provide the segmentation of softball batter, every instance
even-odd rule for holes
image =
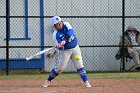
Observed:
[[[59,16],[54,16],[51,20],[51,24],[55,29],[55,31],[53,33],[53,38],[56,44],[56,48],[58,49],[58,63],[56,68],[52,69],[48,78],[45,82],[43,86],[46,87],[48,87],[53,79],[57,77],[59,74],[63,72],[70,58],[72,60],[77,70],[77,72],[82,79],[84,83],[85,87],[91,87],[91,86],[88,81],[88,77],[86,73],[86,71],[83,65],[81,54],[81,53],[80,49],[78,45],[78,41],[73,29],[71,25],[67,22],[63,22]],[[74,58],[77,57],[79,58]]]

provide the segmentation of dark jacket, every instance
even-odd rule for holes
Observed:
[[[120,42],[119,42],[119,46],[123,46],[123,42],[124,42],[124,46],[128,46],[123,48],[122,47],[119,47],[119,50],[117,51],[117,54],[115,56],[116,59],[119,60],[123,56],[122,54],[124,54],[125,57],[128,57],[131,58],[128,52],[128,48],[127,47],[129,47],[129,48],[134,48],[132,47],[133,46],[131,41],[131,39],[128,33],[129,31],[131,31],[131,30],[126,30],[124,34],[124,41],[123,41],[123,37],[121,35]],[[136,41],[138,43],[138,45],[140,45],[140,34],[139,31],[137,31],[136,29],[133,29],[133,31],[136,31]],[[124,49],[124,50],[121,50]],[[124,52],[124,53],[123,53]]]

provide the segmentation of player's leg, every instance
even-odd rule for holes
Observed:
[[[61,52],[60,50],[59,60],[57,66],[55,70],[58,74],[62,73],[65,69],[70,58],[72,53],[72,51],[68,50],[62,50]]]
[[[59,57],[59,52],[58,55],[56,67],[52,69],[47,80],[44,82],[43,87],[48,87],[50,85],[51,81],[52,80],[58,76],[60,74],[56,73],[55,69],[57,67],[58,63],[59,60],[60,62]]]
[[[70,52],[66,50],[61,50],[63,51],[59,51],[58,57],[58,61],[57,65],[51,72],[47,80],[45,81],[44,86],[45,87],[49,87],[47,86],[51,84],[49,83],[61,73],[63,72],[67,64],[69,59],[70,59],[70,56],[72,52]]]
[[[84,82],[85,87],[91,87],[91,86],[88,81],[88,77],[86,73],[86,71],[84,67],[82,58],[81,53],[79,46],[75,47],[77,48],[74,48],[71,58],[77,70],[77,72]],[[76,60],[75,57],[77,55],[81,58],[78,60]]]
[[[69,53],[71,52],[67,52],[65,49],[64,51],[60,51],[59,55],[58,56],[58,61],[56,66],[51,72],[48,79],[50,81],[54,79],[56,77],[63,72],[67,64],[71,54]]]
[[[49,75],[48,79],[44,82],[43,87],[48,87],[50,85],[51,81],[52,80],[60,74],[56,73],[55,69],[52,69],[52,70]]]

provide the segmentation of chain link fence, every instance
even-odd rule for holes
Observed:
[[[1,50],[0,57],[0,68],[5,70],[7,61],[10,63],[9,68],[34,68],[45,69],[49,71],[54,67],[57,61],[57,55],[50,59],[43,55],[39,56],[35,59],[31,61],[27,62],[25,59],[25,57],[32,55],[41,50],[45,49],[54,45],[52,39],[52,29],[50,25],[50,18],[55,15],[57,15],[61,17],[63,21],[67,21],[72,25],[79,40],[79,44],[81,48],[84,65],[87,71],[120,71],[120,60],[115,60],[115,55],[119,47],[118,45],[119,43],[120,37],[126,29],[128,25],[134,25],[139,31],[140,29],[139,15],[140,11],[139,7],[140,1],[138,0],[80,0],[0,0],[0,7],[1,5],[0,12],[0,38],[1,36],[0,43],[0,52]],[[76,71],[71,61],[67,65],[65,72],[71,72]],[[6,38],[8,38],[8,43],[6,43]],[[9,28],[8,32],[5,28]],[[7,53],[6,55],[6,51],[10,51]],[[50,53],[54,53],[51,50]],[[126,67],[127,70],[130,67]],[[6,36],[8,33],[8,37]]]

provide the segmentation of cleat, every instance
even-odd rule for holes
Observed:
[[[90,87],[91,87],[90,83],[87,81],[85,82],[84,83],[85,87],[89,88]]]
[[[43,87],[48,87],[50,85],[51,81],[46,80],[43,85]]]

